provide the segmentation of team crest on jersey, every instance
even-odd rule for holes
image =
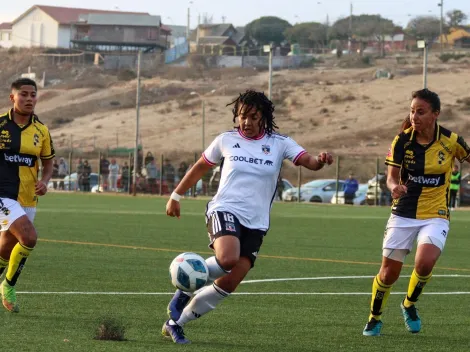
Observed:
[[[269,155],[271,154],[270,150],[270,146],[268,145],[262,145],[262,150],[264,154]]]
[[[443,163],[445,159],[445,155],[443,151],[439,151],[438,154],[438,163],[441,164]]]
[[[235,224],[230,222],[226,222],[226,230],[231,232],[235,232],[236,231]]]

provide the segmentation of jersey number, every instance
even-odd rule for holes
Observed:
[[[224,213],[224,220],[227,222],[235,223],[233,222],[235,222],[234,219],[233,215],[228,213]]]

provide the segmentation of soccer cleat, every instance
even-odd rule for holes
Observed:
[[[382,321],[371,318],[364,328],[363,333],[364,336],[380,336],[381,330],[381,329],[383,325]]]
[[[169,325],[169,320],[164,323],[164,324],[162,328],[162,335],[165,337],[169,337],[172,339],[174,343],[179,344],[189,344],[190,342],[189,340],[185,338],[184,332],[182,327],[177,324],[173,325]]]
[[[17,303],[16,296],[16,289],[14,286],[10,286],[5,279],[0,285],[0,291],[2,299],[3,306],[9,311],[13,313],[18,313],[19,311],[19,307]]]
[[[409,332],[413,333],[417,333],[420,332],[421,328],[421,321],[417,311],[417,309],[414,304],[411,307],[407,308],[403,305],[403,301],[400,305],[402,312],[404,318],[405,326]]]
[[[176,322],[177,321],[178,321],[184,309],[191,299],[191,296],[187,295],[183,291],[178,289],[169,303],[167,309],[167,311],[169,318]]]

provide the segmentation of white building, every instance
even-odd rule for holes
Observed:
[[[48,6],[38,5],[34,5],[12,22],[12,45],[18,47],[37,47],[66,48],[70,48],[71,32],[71,24],[77,22],[80,16],[95,13],[138,14],[131,12],[112,11],[89,9],[71,8]],[[140,14],[149,14],[147,13],[137,13]]]
[[[0,48],[10,48],[12,45],[12,24],[10,23],[0,23]]]

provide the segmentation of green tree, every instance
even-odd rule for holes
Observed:
[[[456,27],[460,26],[466,22],[468,18],[467,15],[460,10],[455,9],[450,11],[449,10],[446,14],[447,20],[447,25],[450,27]]]
[[[245,32],[260,43],[261,45],[268,44],[272,42],[276,44],[282,43],[285,39],[284,32],[289,28],[293,26],[290,23],[280,18],[276,17],[272,17],[262,17],[253,21],[246,25]]]
[[[438,17],[430,16],[418,16],[418,17],[411,19],[406,28],[407,32],[413,36],[419,39],[432,40],[440,35],[440,20]]]
[[[328,38],[327,35],[328,27],[323,24],[315,22],[309,22],[307,23],[301,23],[297,24],[292,27],[286,29],[284,33],[285,38],[291,43],[298,43],[301,47],[312,48],[317,47],[321,47],[325,46]]]
[[[362,49],[371,38],[377,40],[380,44],[382,56],[384,52],[384,40],[386,35],[392,35],[397,33],[398,28],[391,20],[384,18],[379,15],[372,15],[364,14],[357,16],[352,16],[352,33],[350,33],[350,17],[343,18],[336,21],[332,26],[330,36],[335,39],[344,40],[349,39],[350,35],[356,40],[361,42]]]

